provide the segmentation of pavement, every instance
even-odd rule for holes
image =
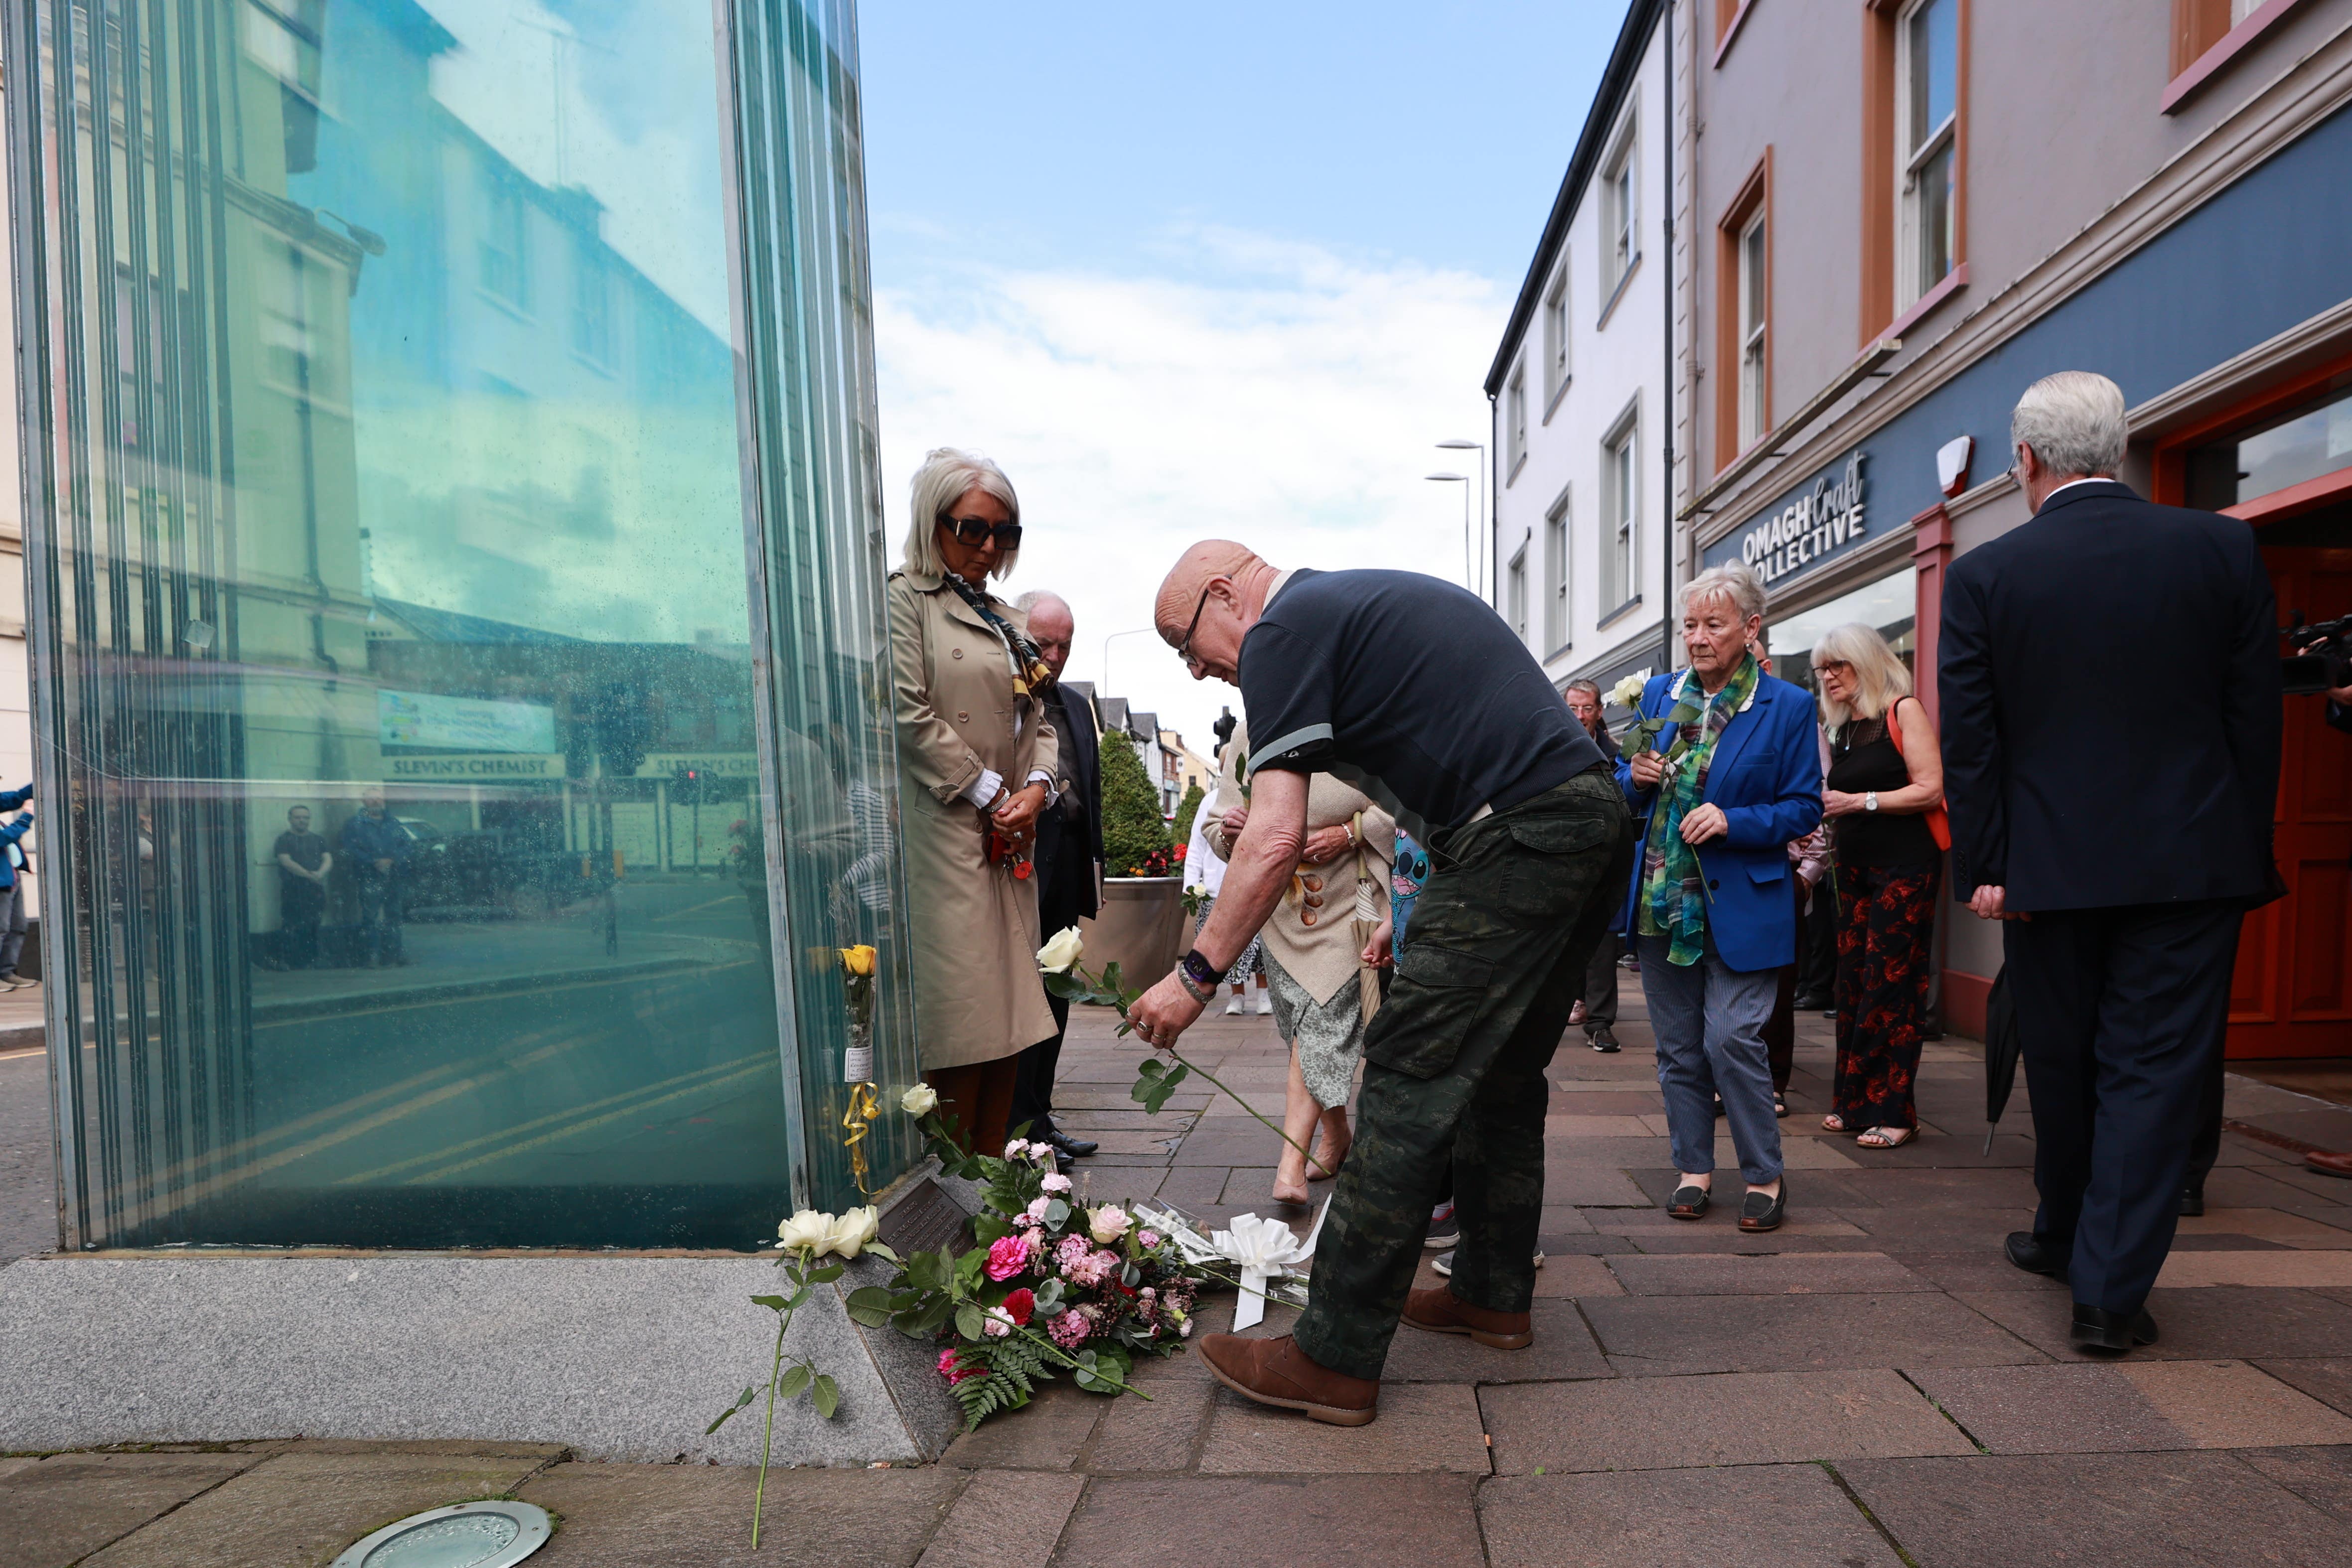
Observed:
[[[1790,1221],[1773,1236],[1740,1236],[1729,1205],[1693,1226],[1663,1215],[1670,1172],[1644,1024],[1622,1021],[1623,1054],[1597,1056],[1573,1032],[1555,1060],[1535,1346],[1505,1353],[1401,1328],[1374,1425],[1344,1430],[1261,1409],[1217,1387],[1191,1355],[1139,1370],[1146,1400],[1105,1400],[1056,1383],[1030,1406],[959,1439],[937,1466],[774,1472],[760,1552],[747,1543],[755,1472],[735,1466],[583,1463],[560,1445],[277,1441],[0,1458],[0,1564],[318,1564],[393,1517],[470,1497],[515,1496],[554,1511],[561,1524],[536,1564],[1070,1564],[1684,1565],[2335,1564],[2352,1561],[2352,1185],[2305,1172],[2293,1146],[2352,1147],[2352,1109],[2233,1075],[2224,1152],[2201,1219],[2187,1220],[2151,1304],[2164,1338],[2121,1361],[2071,1351],[2065,1288],[2008,1267],[2000,1237],[2031,1222],[2032,1140],[2022,1090],[1986,1154],[1979,1051],[1961,1040],[1929,1046],[1917,1085],[1924,1135],[1883,1155],[1819,1133],[1832,1050],[1825,1020],[1804,1020],[1788,1122]],[[1275,1140],[1230,1098],[1188,1082],[1156,1118],[1127,1098],[1139,1049],[1083,1012],[1063,1060],[1063,1123],[1105,1145],[1077,1167],[1089,1200],[1160,1198],[1211,1223],[1269,1205]],[[1185,1051],[1261,1112],[1278,1113],[1285,1063],[1267,1019],[1211,1017],[1186,1038]],[[0,1075],[0,1182],[24,1179],[11,1158],[10,1081]]]

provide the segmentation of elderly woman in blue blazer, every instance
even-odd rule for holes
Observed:
[[[1812,699],[1802,689],[1763,674],[1749,648],[1762,629],[1763,587],[1751,569],[1738,561],[1698,574],[1680,596],[1689,668],[1650,679],[1638,702],[1641,719],[1658,722],[1648,746],[1634,732],[1616,774],[1640,824],[1643,848],[1628,894],[1623,931],[1639,952],[1678,1181],[1668,1209],[1675,1218],[1699,1220],[1709,1206],[1714,1166],[1714,1100],[1719,1093],[1748,1187],[1738,1223],[1743,1231],[1772,1231],[1782,1222],[1787,1196],[1764,1030],[1773,1010],[1780,968],[1795,959],[1797,933],[1787,846],[1821,821],[1822,782]]]

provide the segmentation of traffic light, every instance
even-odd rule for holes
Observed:
[[[670,782],[669,798],[674,804],[698,805],[702,802],[705,779],[701,770],[689,767],[680,767],[674,770]]]

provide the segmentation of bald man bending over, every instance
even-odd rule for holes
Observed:
[[[1544,1075],[1633,865],[1630,818],[1605,761],[1524,645],[1490,608],[1464,590],[1421,574],[1380,570],[1279,571],[1242,545],[1212,539],[1189,548],[1159,591],[1157,628],[1195,674],[1239,685],[1255,752],[1243,761],[1251,788],[1248,817],[1199,944],[1130,1010],[1142,1039],[1166,1047],[1199,1016],[1229,966],[1272,912],[1300,857],[1309,775],[1329,771],[1377,799],[1429,849],[1433,866],[1391,996],[1368,1030],[1357,1134],[1321,1233],[1307,1307],[1291,1337],[1205,1336],[1200,1350],[1213,1376],[1245,1397],[1340,1425],[1374,1420],[1381,1372],[1398,1321],[1506,1350],[1532,1343],[1529,1307],[1543,1187]],[[1461,1238],[1449,1286],[1411,1290],[1429,1217],[1450,1157]]]

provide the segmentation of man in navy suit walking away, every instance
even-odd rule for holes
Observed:
[[[2172,1241],[2202,1086],[2221,1050],[2242,916],[2272,894],[2271,831],[2280,765],[2282,696],[2274,594],[2250,526],[2216,514],[2154,506],[2115,479],[2127,438],[2122,392],[2104,376],[2070,371],[2034,382],[2013,413],[2011,445],[2033,519],[1952,563],[1943,600],[1939,688],[1956,894],[1980,917],[2004,921],[2004,954],[2032,1104],[2040,1207],[2032,1231],[2008,1238],[2013,1264],[2071,1281],[2076,1343],[2120,1352],[2158,1338],[2145,1302]]]

